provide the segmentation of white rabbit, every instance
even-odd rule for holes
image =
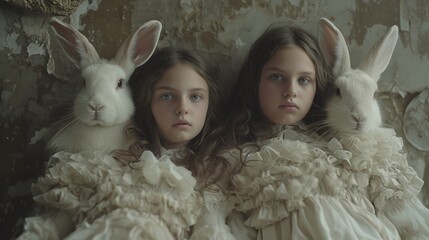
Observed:
[[[49,23],[66,56],[81,70],[83,81],[83,87],[75,98],[71,120],[67,120],[67,124],[53,136],[48,145],[48,149],[56,152],[62,150],[72,152],[78,152],[84,150],[104,150],[109,152],[114,149],[127,148],[131,141],[123,133],[124,127],[131,123],[131,118],[134,113],[134,105],[128,84],[128,80],[135,68],[145,63],[152,55],[157,45],[162,27],[161,23],[155,20],[149,21],[136,30],[134,34],[128,37],[116,54],[115,58],[110,61],[100,58],[96,50],[86,37],[71,26],[53,17]]]
[[[105,150],[109,152],[118,148],[125,148],[132,141],[123,134],[124,127],[131,123],[131,118],[134,113],[134,106],[130,90],[127,81],[135,68],[145,63],[152,55],[157,45],[162,27],[161,23],[155,20],[145,23],[132,35],[125,41],[118,51],[114,59],[109,61],[101,59],[93,46],[86,37],[69,25],[62,22],[52,17],[49,23],[65,54],[81,71],[83,82],[83,87],[79,92],[74,100],[73,111],[70,119],[64,119],[68,123],[55,134],[48,144],[48,149],[55,152],[59,151],[78,152],[85,150]],[[69,211],[53,210],[26,220],[25,231],[18,239],[62,239],[76,228]]]
[[[341,33],[329,20],[322,18],[319,22],[319,42],[325,58],[333,69],[335,91],[326,102],[327,126],[337,132],[335,137],[339,137],[342,146],[331,151],[335,154],[343,151],[342,147],[353,154],[343,158],[347,160],[351,167],[338,168],[349,172],[343,175],[350,179],[361,179],[360,191],[368,193],[369,199],[375,208],[376,214],[394,234],[399,235],[393,238],[408,239],[428,239],[429,233],[429,209],[424,206],[417,196],[423,186],[423,182],[412,167],[408,166],[402,140],[397,137],[393,129],[381,128],[382,121],[378,104],[374,96],[377,89],[377,81],[388,65],[398,38],[398,26],[392,26],[380,40],[374,46],[369,54],[361,63],[358,69],[351,69],[349,54],[345,40]],[[336,146],[334,137],[327,146]],[[366,173],[368,178],[364,180]]]
[[[370,52],[357,69],[352,69],[348,50],[346,42],[340,31],[328,19],[322,18],[319,21],[319,43],[321,47],[325,58],[330,66],[333,66],[333,74],[335,85],[334,91],[329,97],[326,104],[326,120],[328,127],[335,131],[343,134],[365,132],[381,126],[382,122],[381,116],[378,104],[375,97],[375,93],[377,89],[377,82],[381,74],[387,68],[398,38],[398,26],[392,26],[389,30],[374,46]]]

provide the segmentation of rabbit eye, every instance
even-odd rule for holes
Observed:
[[[123,86],[123,79],[121,79],[118,81],[117,88],[122,88]]]
[[[339,97],[341,97],[341,92],[339,88],[336,88],[336,95]]]

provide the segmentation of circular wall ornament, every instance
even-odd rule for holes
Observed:
[[[403,131],[406,138],[413,146],[419,150],[424,151],[429,151],[429,89],[426,89],[413,99],[408,105],[405,112],[404,121]]]

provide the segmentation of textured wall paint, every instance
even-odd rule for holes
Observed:
[[[429,78],[429,7],[424,0],[347,0],[343,1],[329,0],[308,1],[304,0],[228,0],[212,1],[182,0],[85,0],[70,17],[59,17],[81,30],[94,45],[102,57],[111,58],[125,38],[135,29],[148,20],[159,19],[164,25],[159,46],[184,46],[195,49],[219,64],[222,74],[223,92],[228,93],[250,45],[265,29],[272,22],[283,21],[300,26],[316,34],[317,21],[321,16],[331,19],[342,32],[349,46],[353,66],[357,65],[372,45],[391,25],[396,24],[400,29],[400,37],[388,69],[382,74],[377,95],[382,109],[386,125],[392,127],[402,136],[409,155],[409,163],[428,184],[429,180],[429,152],[420,150],[428,148],[429,125]],[[1,112],[0,139],[2,158],[0,162],[0,190],[2,195],[0,203],[0,230],[2,237],[15,236],[21,231],[24,215],[32,214],[31,183],[43,173],[43,165],[46,158],[43,149],[50,124],[56,121],[56,110],[76,92],[75,82],[79,80],[78,72],[64,56],[55,41],[49,38],[47,22],[50,16],[19,9],[0,1],[0,108]],[[429,186],[425,184],[421,197],[429,207]],[[404,130],[409,132],[406,138]],[[420,124],[413,125],[414,120]]]
[[[83,0],[5,0],[5,1],[20,7],[27,9],[31,11],[35,11],[50,15],[69,15],[74,12]]]

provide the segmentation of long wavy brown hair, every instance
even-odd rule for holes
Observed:
[[[175,159],[175,163],[189,169],[198,180],[209,179],[213,172],[214,166],[222,165],[228,166],[222,158],[209,158],[216,143],[209,141],[211,135],[217,135],[216,130],[214,130],[213,125],[219,125],[219,119],[217,106],[218,98],[217,69],[205,59],[191,50],[180,48],[172,48],[168,47],[157,50],[149,60],[143,65],[135,70],[130,79],[129,83],[132,90],[133,101],[135,105],[134,124],[128,127],[125,131],[138,139],[127,151],[123,150],[116,150],[113,157],[130,162],[137,162],[143,151],[148,150],[152,151],[156,156],[160,157],[162,146],[162,140],[158,131],[157,125],[151,109],[152,94],[157,83],[162,77],[165,72],[178,64],[185,64],[193,68],[202,78],[206,80],[209,90],[209,104],[205,123],[201,131],[197,136],[190,140],[186,146],[179,151],[180,158]]]
[[[295,46],[301,48],[308,56],[315,66],[316,72],[316,92],[311,109],[303,120],[307,124],[314,123],[323,112],[322,108],[329,77],[328,66],[323,57],[316,38],[304,29],[294,26],[286,25],[279,22],[268,27],[265,31],[254,43],[251,47],[239,74],[238,79],[233,88],[232,93],[228,102],[229,106],[227,112],[229,117],[226,124],[225,134],[231,143],[236,147],[240,148],[241,145],[248,142],[255,142],[262,137],[269,137],[271,133],[271,123],[264,117],[260,108],[258,96],[258,88],[263,67],[277,51],[289,46]]]

